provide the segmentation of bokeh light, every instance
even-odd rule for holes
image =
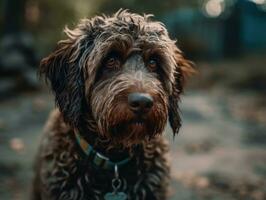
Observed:
[[[261,5],[266,3],[266,1],[264,0],[249,0],[255,3],[256,4],[257,4]]]
[[[224,9],[223,0],[210,0],[205,3],[204,8],[206,14],[211,17],[217,17],[221,15],[223,13]]]

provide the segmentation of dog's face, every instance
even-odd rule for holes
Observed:
[[[142,16],[124,11],[120,11],[112,17],[99,16],[89,20],[83,20],[75,30],[65,29],[68,39],[59,42],[57,50],[41,61],[41,71],[49,80],[56,97],[56,102],[64,116],[65,121],[73,126],[78,127],[82,117],[88,117],[90,122],[94,124],[96,131],[102,136],[109,139],[114,143],[129,146],[140,142],[145,138],[150,138],[163,132],[168,116],[174,134],[178,132],[180,125],[180,118],[178,112],[178,104],[179,96],[182,91],[185,76],[193,71],[189,62],[185,60],[173,41],[169,37],[167,31],[161,23],[151,21],[148,16]]]

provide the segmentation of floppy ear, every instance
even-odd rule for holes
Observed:
[[[59,43],[55,51],[41,61],[40,66],[40,75],[43,75],[50,83],[50,85],[55,95],[55,101],[61,112],[63,113],[64,119],[66,122],[72,125],[77,125],[77,124],[82,113],[82,102],[84,98],[84,81],[83,77],[82,68],[78,64],[78,59],[73,58],[76,57],[73,52],[77,53],[74,45],[72,40],[68,39]]]
[[[172,85],[172,93],[169,98],[169,106],[168,110],[169,114],[169,119],[170,125],[173,131],[173,135],[177,134],[181,125],[181,119],[179,113],[179,105],[178,107],[179,97],[182,92],[183,92],[185,83],[187,78],[192,74],[196,72],[195,71],[193,67],[193,63],[189,61],[184,58],[181,51],[177,49],[176,48],[174,57],[175,63],[175,80],[173,84]]]
[[[93,74],[87,72],[87,65],[89,56],[93,49],[94,39],[101,30],[98,26],[105,23],[105,18],[101,16],[90,19],[82,19],[75,29],[71,30],[66,27],[64,31],[68,38],[68,39],[60,41],[55,51],[41,61],[40,66],[40,75],[43,75],[47,81],[48,80],[55,95],[56,104],[62,113],[65,121],[71,125],[77,126],[80,120],[80,117],[87,111],[85,95],[85,79],[90,80],[87,86],[91,84],[93,77],[88,78],[89,74]],[[93,66],[89,71],[93,71]]]

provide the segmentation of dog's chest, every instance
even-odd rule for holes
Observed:
[[[68,199],[66,198],[75,199],[103,199],[110,200],[114,199],[118,200],[122,200],[132,192],[139,179],[141,176],[141,172],[136,165],[134,161],[131,162],[119,169],[119,177],[116,181],[115,175],[113,170],[106,170],[98,168],[94,166],[89,162],[84,160],[77,161],[70,163],[63,163],[54,165],[52,161],[49,165],[50,170],[47,168],[45,177],[46,177],[47,188],[51,194],[59,195],[57,199]],[[74,195],[79,195],[79,198],[71,198],[76,196]]]

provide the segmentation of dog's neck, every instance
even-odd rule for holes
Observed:
[[[77,130],[81,136],[85,139],[88,144],[91,145],[93,149],[113,161],[119,161],[128,157],[131,156],[133,152],[132,149],[126,149],[122,147],[116,147],[110,144],[110,141],[106,139],[101,137],[99,133],[93,131],[88,129],[87,126],[80,126]]]
[[[132,156],[129,156],[121,160],[115,160],[108,157],[97,151],[82,137],[77,129],[74,129],[74,132],[76,140],[84,154],[94,165],[104,169],[113,169],[116,167],[120,167],[127,164],[132,158]]]

